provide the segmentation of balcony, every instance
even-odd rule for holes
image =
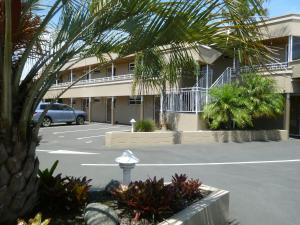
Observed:
[[[255,71],[260,72],[268,72],[283,71],[283,72],[288,70],[289,68],[288,62],[278,62],[280,63],[275,63],[262,65],[246,66],[241,67],[240,70],[241,73],[247,73]]]
[[[80,87],[84,86],[95,85],[99,84],[115,82],[124,81],[132,81],[134,76],[134,74],[126,74],[122,75],[112,76],[106,77],[90,79],[87,79],[81,80],[74,85],[73,87]],[[58,89],[65,88],[71,85],[73,83],[71,82],[62,82],[64,83],[59,83],[52,85],[53,86],[49,89]]]

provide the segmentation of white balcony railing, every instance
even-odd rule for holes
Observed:
[[[90,79],[87,79],[81,80],[74,85],[75,86],[80,86],[94,84],[109,82],[119,81],[132,80],[134,76],[133,74],[123,74],[125,75],[121,75],[106,77]],[[71,82],[64,82],[62,83],[55,84],[50,88],[60,88],[67,87],[71,85]]]
[[[194,88],[183,88],[176,91],[169,92],[166,97],[167,111],[172,112],[201,112],[209,100],[208,92],[206,88],[198,88],[192,87]]]
[[[256,71],[260,71],[258,72],[265,71],[270,71],[287,70],[288,68],[288,63],[286,62],[281,62],[279,63],[275,63],[262,65],[246,66],[241,67],[240,70],[241,73],[246,73]]]

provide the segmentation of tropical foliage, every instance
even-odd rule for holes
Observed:
[[[90,187],[89,183],[92,181],[85,177],[81,178],[78,178],[66,176],[64,177],[60,174],[54,175],[55,170],[58,164],[57,160],[50,169],[40,170],[38,174],[40,181],[39,191],[40,201],[38,206],[40,210],[43,210],[47,212],[55,212],[66,213],[72,211],[80,211],[87,202],[88,192]]]
[[[183,174],[180,175],[174,174],[171,184],[165,185],[163,177],[159,180],[155,177],[152,179],[150,178],[145,181],[136,181],[131,183],[125,188],[122,186],[112,191],[113,196],[116,198],[121,208],[124,207],[132,216],[135,220],[139,220],[143,218],[147,219],[150,221],[157,222],[165,217],[173,214],[181,210],[196,200],[203,198],[199,188],[201,184],[200,180],[187,179],[187,176]]]
[[[243,74],[239,80],[231,84],[227,84],[221,87],[214,88],[210,91],[211,101],[204,109],[203,117],[208,121],[210,128],[215,129],[233,129],[238,128],[253,127],[253,121],[258,118],[265,117],[275,117],[279,115],[283,112],[283,96],[276,91],[274,80],[273,79],[254,73],[249,74]]]
[[[2,0],[1,4],[0,23],[0,154],[0,182],[1,190],[0,201],[2,206],[0,210],[0,223],[8,224],[31,210],[37,201],[38,180],[37,175],[39,163],[34,151],[39,143],[38,133],[45,111],[37,124],[31,124],[32,116],[37,106],[47,91],[59,76],[59,72],[62,68],[67,69],[84,57],[96,54],[103,63],[111,59],[110,52],[117,53],[119,57],[137,52],[143,54],[143,50],[150,52],[164,53],[168,52],[169,65],[182,65],[181,59],[188,57],[191,49],[198,50],[197,45],[205,45],[209,47],[216,47],[224,50],[239,45],[254,61],[264,54],[266,49],[259,40],[259,30],[255,25],[256,21],[253,16],[245,17],[237,7],[247,7],[256,15],[262,15],[262,6],[260,0],[237,1],[217,0],[170,0],[166,1],[154,0],[58,0],[51,1],[32,0]],[[150,73],[151,69],[137,77],[136,81],[143,80],[174,85],[179,70],[168,68],[171,74],[167,76],[168,82],[162,82],[154,77],[161,73]],[[138,57],[147,67],[150,53],[148,57]],[[67,89],[55,96],[60,97]],[[73,85],[86,75],[74,81]],[[76,59],[68,64],[71,59]]]
[[[32,219],[28,219],[30,220],[27,222],[23,220],[19,219],[18,218],[17,225],[46,225],[50,224],[50,221],[52,220],[48,219],[47,219],[43,221],[42,219],[42,215],[43,214],[39,213]]]
[[[266,117],[275,117],[281,114],[283,110],[283,96],[277,92],[275,80],[261,75],[256,73],[250,73],[242,76],[239,84],[242,89],[243,97],[248,99],[250,103],[251,108],[250,108],[253,119],[257,118]]]
[[[155,129],[155,124],[153,120],[141,120],[137,122],[134,127],[135,132],[153,132]]]

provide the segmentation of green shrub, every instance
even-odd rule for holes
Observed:
[[[153,132],[155,129],[155,125],[154,121],[150,120],[141,120],[136,123],[134,128],[135,132]]]
[[[40,170],[38,174],[40,182],[39,191],[40,200],[39,207],[43,210],[52,212],[65,211],[76,211],[81,210],[87,201],[88,191],[90,187],[90,180],[85,177],[81,178],[70,177],[68,176],[63,177],[59,174],[55,176],[53,175],[56,168],[58,164],[57,160],[50,169]]]

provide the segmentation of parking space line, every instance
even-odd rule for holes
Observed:
[[[112,129],[121,128],[118,126],[116,127],[104,127],[95,129],[91,129],[77,130],[72,130],[66,131],[54,132],[52,133],[56,135],[57,134],[72,133],[80,132],[95,131],[108,129]]]
[[[101,153],[85,152],[78,151],[64,150],[44,150],[38,149],[35,151],[39,152],[43,152],[51,154],[64,154],[79,155],[94,155],[99,154]]]
[[[146,167],[150,166],[154,167],[157,166],[157,167],[182,166],[206,166],[225,165],[238,165],[257,164],[266,164],[283,163],[287,163],[300,162],[300,159],[295,159],[291,160],[283,160],[263,161],[253,161],[233,162],[229,162],[209,163],[176,163],[164,164],[160,163],[156,164],[138,164],[135,166]],[[118,164],[81,164],[81,166],[101,166],[103,167],[118,166]]]
[[[98,135],[96,136],[91,136],[85,137],[75,138],[78,140],[88,139],[93,138],[102,137],[106,135]]]
[[[61,150],[57,150],[49,152],[49,154],[64,154],[79,155],[93,155],[100,154],[100,153],[84,152],[77,151]]]

